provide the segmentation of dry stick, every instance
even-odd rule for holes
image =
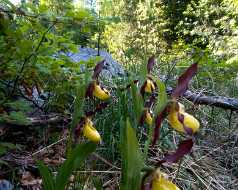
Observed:
[[[113,171],[109,171],[105,170],[107,171],[93,170],[89,171],[91,170],[86,170],[84,171],[76,171],[76,173],[107,173],[111,174],[116,173],[121,173],[121,171],[119,170]]]
[[[14,81],[13,89],[11,93],[12,94],[14,94],[19,78],[20,80],[21,75],[24,70],[25,67],[27,63],[31,58],[32,57],[37,53],[44,40],[46,35],[51,29],[55,24],[54,22],[43,34],[40,41],[37,46],[35,50],[29,55],[25,58],[24,57],[24,61],[19,72]]]
[[[44,151],[61,142],[67,139],[67,137],[65,137],[61,139],[41,149],[33,153],[31,156],[34,156],[42,152],[43,151]],[[92,153],[93,157],[94,156],[105,163],[113,168],[115,168],[119,170],[120,170],[122,169],[114,165],[99,155],[95,153]]]
[[[30,156],[34,156],[42,152],[43,151],[44,151],[59,143],[67,139],[65,138],[67,137],[65,137],[61,139],[43,148],[37,151],[30,155]]]
[[[195,104],[206,105],[218,107],[225,109],[229,109],[233,111],[238,111],[238,99],[234,98],[230,98],[219,96],[212,96],[200,95],[193,93],[190,91],[186,91],[183,96],[187,99],[191,101]]]
[[[19,88],[19,92],[22,97],[26,100],[34,104],[34,106],[37,106],[35,107],[39,109],[38,112],[39,110],[43,111],[43,108],[36,103],[33,99],[28,97],[25,95],[24,94]]]

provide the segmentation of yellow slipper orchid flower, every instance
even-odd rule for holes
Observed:
[[[198,120],[196,118],[189,114],[185,112],[183,104],[179,103],[179,107],[178,111],[175,109],[173,107],[168,116],[169,125],[170,123],[171,127],[178,131],[183,133],[187,133],[186,128],[191,129],[193,133],[197,132],[199,130],[200,124]],[[183,119],[178,119],[181,118]]]
[[[163,176],[167,175],[160,172],[161,171],[156,170],[154,176],[153,174],[152,186],[152,190],[180,190],[180,188],[175,185],[175,184],[168,180]]]
[[[152,93],[155,89],[155,86],[152,80],[151,79],[147,79],[144,84],[144,92],[148,93]]]
[[[109,91],[104,88],[100,87],[101,86],[95,83],[97,82],[94,82],[93,92],[93,96],[94,96],[101,100],[106,100],[110,98],[110,94]]]
[[[100,134],[98,132],[93,126],[93,122],[88,118],[85,118],[85,122],[83,126],[83,135],[91,141],[95,142],[96,143],[100,142],[101,140]]]
[[[179,111],[180,112],[185,112],[185,106],[179,102],[178,101]]]
[[[145,122],[150,126],[151,126],[153,121],[152,114],[150,113],[148,109],[146,109],[145,112]]]

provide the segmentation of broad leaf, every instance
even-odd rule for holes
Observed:
[[[68,184],[69,178],[73,170],[74,170],[80,167],[81,163],[96,149],[96,144],[89,142],[91,143],[82,144],[78,145],[71,153],[64,163],[63,163],[58,172],[58,174],[56,178],[56,188],[54,189],[60,190],[64,190],[67,184]]]
[[[137,87],[134,83],[133,81],[131,84],[132,99],[133,105],[134,114],[135,112],[136,116],[136,121],[139,121],[139,119],[141,115],[143,108],[143,100],[141,94],[139,92]]]
[[[157,101],[157,104],[155,110],[156,116],[157,114],[155,121],[155,126],[154,131],[152,144],[153,146],[155,145],[158,138],[159,138],[160,132],[160,128],[162,123],[166,116],[167,110],[167,97],[166,88],[164,84],[158,79],[156,80],[155,80],[157,85],[159,89]]]
[[[141,153],[135,131],[134,130],[131,126],[129,121],[127,118],[125,130],[125,135],[122,144],[121,148],[122,160],[122,173],[121,190],[137,190],[140,188],[141,182],[141,171],[143,164],[141,156]]]
[[[53,176],[51,172],[48,168],[42,161],[38,161],[37,164],[39,170],[43,181],[43,184],[44,190],[55,190],[55,187],[54,180]]]
[[[157,114],[163,111],[164,107],[165,108],[167,104],[167,96],[165,84],[158,79],[154,79],[152,80],[156,81],[156,85],[157,85],[159,90],[158,95],[157,102],[155,110],[155,114],[156,112]]]

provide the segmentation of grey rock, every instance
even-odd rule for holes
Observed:
[[[104,78],[108,78],[109,79],[115,77],[122,77],[125,75],[125,71],[121,65],[116,61],[115,61],[109,53],[103,50],[101,50],[99,51],[100,57],[105,60],[105,64],[101,74]],[[94,49],[85,47],[80,47],[78,53],[67,53],[66,56],[68,56],[72,61],[77,62],[84,61],[88,61],[91,59],[95,59],[98,55],[98,51]]]
[[[0,190],[12,190],[13,189],[13,185],[8,181],[3,179],[4,180],[0,180]]]

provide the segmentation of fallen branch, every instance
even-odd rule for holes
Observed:
[[[192,91],[186,91],[183,96],[184,97],[189,100],[193,102],[194,104],[203,105],[213,106],[218,107],[224,109],[229,109],[229,110],[238,112],[238,99],[219,96],[207,96],[202,94],[194,93],[190,92]],[[46,115],[34,117],[29,117],[27,118],[29,122],[27,125],[28,126],[41,126],[49,124],[55,124],[63,122],[69,122],[71,118],[69,117],[71,116],[66,116],[55,114],[49,114],[51,115]],[[168,94],[171,94],[172,90],[172,88],[168,88],[167,91]]]
[[[230,98],[219,96],[208,96],[190,92],[192,91],[186,91],[183,96],[184,97],[189,100],[193,102],[195,104],[213,106],[218,107],[224,109],[229,109],[233,111],[238,111],[238,99],[234,98]],[[30,125],[38,125],[53,124],[63,122],[64,120],[68,120],[71,118],[66,118],[62,116],[58,115],[52,115],[48,116],[38,117],[33,118],[29,118],[30,122],[29,126]],[[168,89],[167,91],[169,95],[171,93],[172,89]]]
[[[213,106],[218,107],[224,109],[229,109],[232,111],[238,111],[238,99],[234,98],[230,98],[221,96],[208,96],[198,93],[194,93],[188,90],[182,96],[191,101],[195,104]],[[171,94],[172,90],[172,88],[167,88],[167,93],[170,94]]]
[[[230,98],[219,96],[204,96],[206,95],[192,93],[191,91],[187,91],[183,96],[187,99],[191,101],[195,104],[200,104],[212,106],[219,107],[225,109],[229,109],[233,111],[238,111],[238,99],[234,98]]]
[[[54,124],[62,122],[67,120],[68,122],[69,118],[63,117],[62,115],[52,114],[50,115],[46,115],[38,117],[28,117],[27,119],[30,121],[28,125],[29,126],[41,125]]]

